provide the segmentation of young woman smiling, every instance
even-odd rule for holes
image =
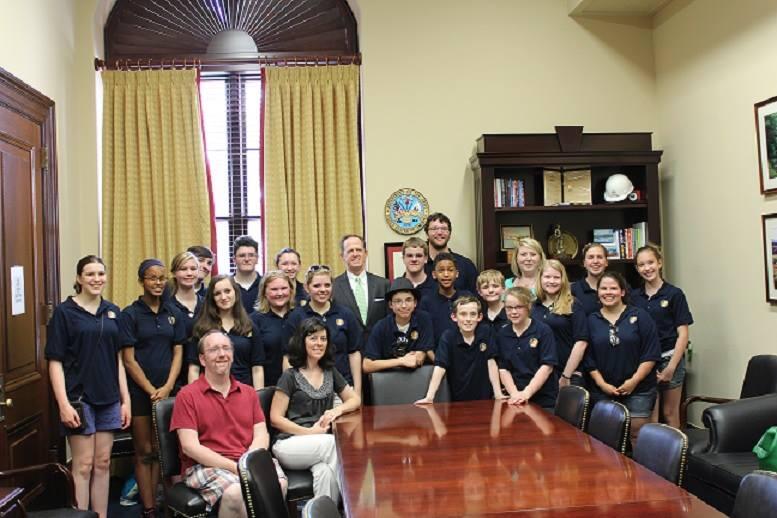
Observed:
[[[294,306],[293,291],[293,280],[283,271],[275,270],[266,273],[259,286],[259,297],[255,311],[250,317],[259,332],[265,353],[264,373],[266,386],[275,386],[282,372],[284,351],[283,340],[283,325]]]
[[[507,280],[505,284],[506,289],[514,287],[523,287],[529,289],[532,294],[536,294],[536,290],[545,259],[544,251],[540,243],[535,239],[526,237],[519,240],[511,260],[511,269],[515,276]]]

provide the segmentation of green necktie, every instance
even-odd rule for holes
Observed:
[[[362,322],[366,325],[368,305],[367,298],[364,286],[363,286],[361,277],[355,277],[355,286],[354,293],[357,304],[360,314]]]

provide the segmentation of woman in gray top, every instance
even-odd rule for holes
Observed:
[[[332,422],[341,415],[359,409],[361,402],[359,396],[334,367],[333,350],[326,325],[319,318],[308,318],[299,325],[289,344],[289,362],[291,367],[284,372],[278,381],[270,412],[271,424],[279,431],[278,438],[273,447],[273,453],[283,467],[290,469],[311,469],[314,481],[314,496],[326,495],[338,503],[340,495],[337,478],[337,455],[334,437],[328,433]],[[342,404],[334,408],[335,393],[342,399]]]

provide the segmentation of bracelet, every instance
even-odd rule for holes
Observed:
[[[571,376],[566,376],[563,372],[560,374],[562,378],[569,380],[571,380]]]

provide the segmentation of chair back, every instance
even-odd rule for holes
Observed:
[[[777,393],[777,355],[756,355],[749,360],[742,386],[740,398],[747,398],[760,396],[773,393]]]
[[[773,518],[777,509],[777,472],[756,470],[744,476],[737,492],[731,517],[736,518]]]
[[[303,507],[302,518],[341,518],[338,508],[332,499],[328,496],[323,495],[312,499]]]
[[[611,447],[621,453],[625,453],[629,438],[631,421],[629,412],[626,406],[618,402],[607,400],[601,400],[596,403],[591,411],[587,430],[590,435]]]
[[[179,453],[179,443],[177,433],[170,431],[170,426],[175,398],[171,397],[155,402],[152,408],[152,421],[154,436],[159,454],[160,469],[162,477],[167,478],[180,474],[181,469]]]
[[[414,370],[404,369],[395,369],[371,373],[368,377],[373,405],[387,405],[410,404],[424,397],[427,392],[434,367],[430,365],[424,365]],[[450,393],[446,377],[442,381],[435,397],[435,402],[450,402]]]
[[[281,517],[287,515],[286,504],[279,482],[277,474],[271,454],[265,449],[261,448],[244,454],[238,461],[238,472],[241,484],[241,489],[249,518],[268,517]]]
[[[633,451],[633,459],[640,464],[661,476],[667,480],[681,486],[683,479],[687,462],[688,439],[684,433],[665,424],[649,423],[642,426]]]
[[[555,415],[559,417],[580,430],[584,430],[587,422],[590,400],[590,396],[587,390],[581,387],[573,385],[569,385],[560,389],[558,395],[555,406]]]
[[[271,406],[276,388],[275,386],[269,386],[257,390],[257,393],[264,416],[268,432],[270,436],[270,445],[274,442],[276,432],[272,426],[271,427],[270,414]]]

